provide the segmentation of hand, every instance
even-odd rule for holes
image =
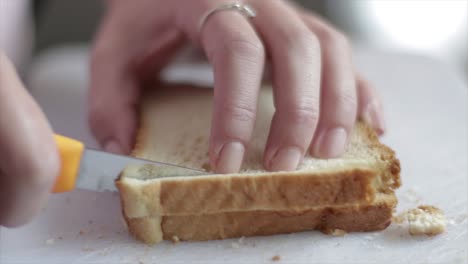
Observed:
[[[19,226],[28,222],[33,216],[37,214],[45,203],[55,178],[58,174],[60,166],[59,157],[51,129],[44,115],[23,86],[10,62],[0,50],[0,183],[0,225],[10,227]]]
[[[220,11],[209,17],[202,28],[198,28],[199,22],[206,12],[230,1],[210,0],[175,1],[155,0],[138,0],[132,1],[114,0],[109,2],[109,9],[96,40],[92,60],[90,103],[90,125],[99,142],[109,151],[128,153],[131,149],[137,125],[136,108],[139,99],[140,85],[147,75],[162,68],[185,41],[201,46],[214,68],[214,113],[210,142],[210,156],[212,167],[217,173],[238,172],[254,126],[258,93],[266,59],[271,64],[276,108],[264,156],[264,166],[270,170],[295,170],[308,150],[314,157],[325,158],[337,157],[343,153],[356,119],[359,115],[380,133],[385,131],[380,101],[372,87],[357,74],[352,62],[350,46],[345,36],[315,15],[283,1],[249,0],[249,4],[257,11],[257,16],[249,20],[237,11]]]

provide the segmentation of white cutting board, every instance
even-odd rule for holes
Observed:
[[[467,88],[460,77],[438,62],[427,58],[407,55],[387,54],[374,51],[356,51],[356,62],[359,68],[378,88],[383,97],[388,121],[388,133],[382,140],[396,150],[401,161],[403,186],[397,193],[399,200],[398,212],[424,204],[435,205],[444,210],[450,221],[446,233],[435,237],[410,237],[405,226],[393,224],[384,232],[349,234],[343,237],[326,236],[318,232],[311,232],[220,241],[181,243],[175,245],[168,242],[149,247],[136,241],[127,234],[121,217],[118,195],[114,193],[99,193],[80,191],[52,196],[47,207],[35,221],[22,228],[13,230],[1,229],[1,263],[271,263],[274,255],[280,256],[280,263],[468,263],[468,251],[467,110]],[[56,52],[39,60],[33,68],[33,74],[30,79],[32,92],[44,108],[57,132],[76,137],[94,145],[86,125],[85,116],[85,91],[87,84],[86,49],[74,48]],[[211,75],[202,69],[190,70],[182,67],[168,73],[171,78],[179,78],[188,73],[198,79],[210,79]]]

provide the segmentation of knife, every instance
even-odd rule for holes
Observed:
[[[151,165],[157,168],[161,173],[157,177],[169,177],[188,176],[205,175],[209,173],[176,165],[109,153],[87,147],[80,141],[71,138],[56,134],[55,138],[59,151],[61,159],[61,169],[52,190],[53,193],[69,192],[77,188],[98,191],[116,191],[114,181],[125,168],[130,165]]]

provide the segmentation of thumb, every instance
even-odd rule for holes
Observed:
[[[60,159],[53,136],[53,132],[44,114],[23,85],[10,61],[0,52],[0,177],[0,225],[11,227],[25,224],[35,215],[39,213],[42,206],[46,203],[48,195],[60,168]]]

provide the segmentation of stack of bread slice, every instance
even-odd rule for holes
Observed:
[[[310,230],[356,232],[383,230],[389,225],[397,202],[394,192],[400,185],[400,164],[393,151],[381,143],[372,129],[362,122],[356,124],[345,154],[338,158],[325,160],[307,156],[297,170],[292,172],[271,172],[264,170],[261,162],[274,109],[272,92],[269,87],[264,87],[260,92],[256,124],[252,140],[248,147],[242,168],[239,173],[218,175],[209,172],[208,142],[211,126],[213,90],[181,84],[162,84],[154,90],[145,94],[141,107],[141,120],[133,155],[140,158],[175,164],[206,171],[206,174],[194,176],[163,177],[162,169],[150,165],[130,166],[122,172],[116,182],[120,192],[123,214],[130,232],[139,240],[151,244],[166,240],[211,240],[246,236],[269,235]]]

